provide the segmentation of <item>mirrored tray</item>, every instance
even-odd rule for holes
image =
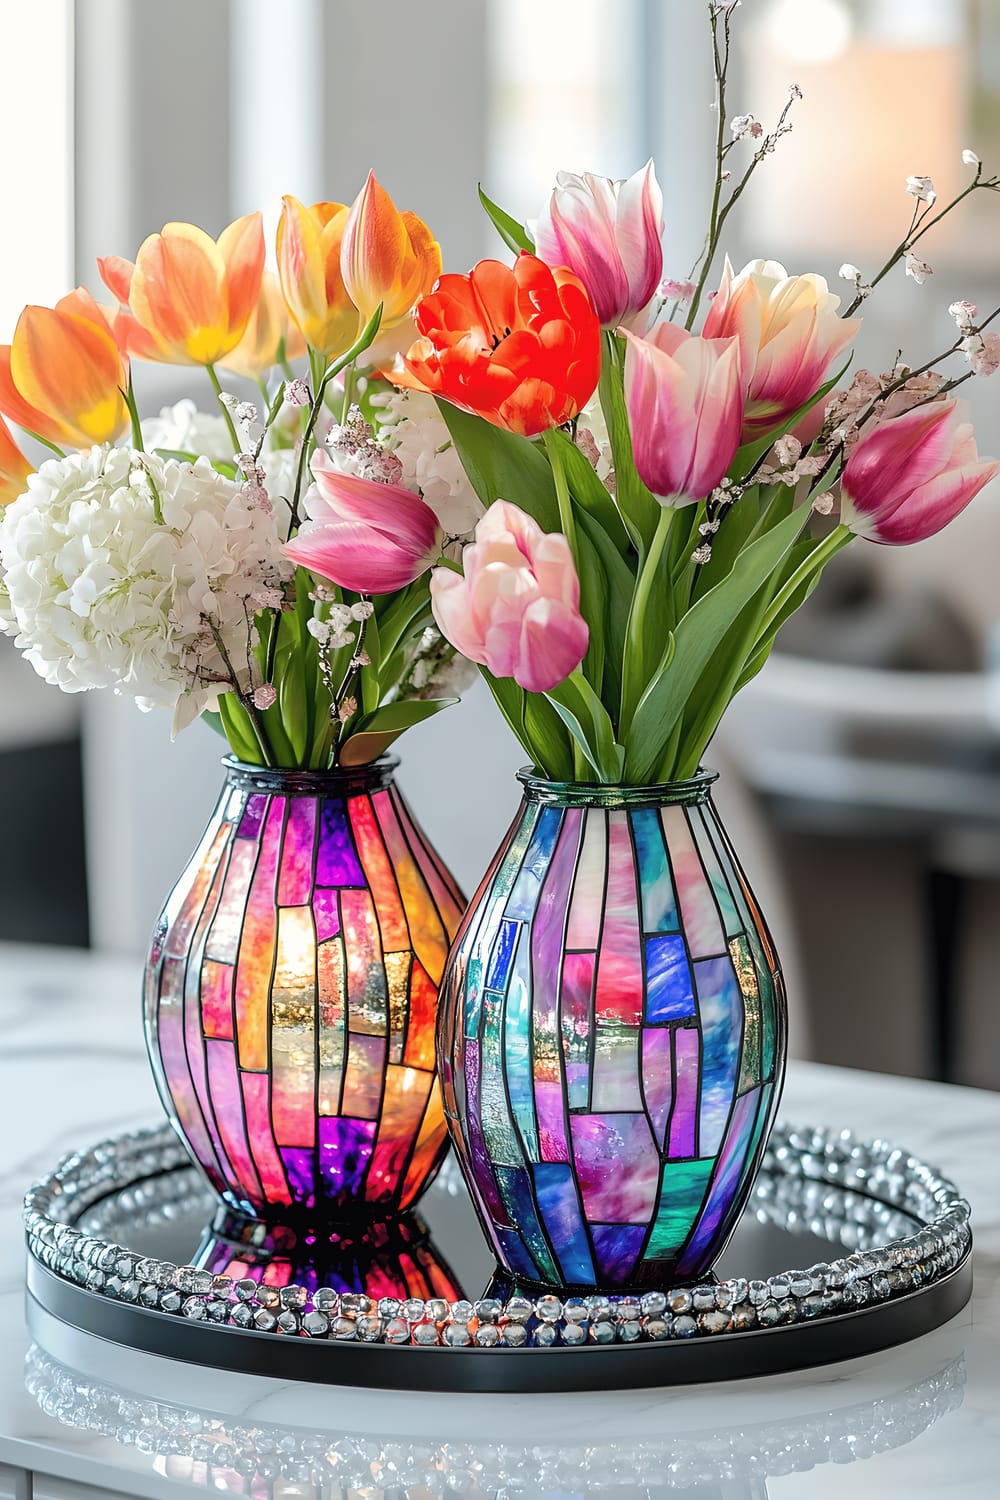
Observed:
[[[969,1209],[956,1188],[927,1166],[887,1142],[857,1142],[847,1130],[776,1129],[750,1205],[711,1282],[629,1296],[578,1297],[504,1281],[491,1261],[464,1186],[450,1161],[421,1201],[420,1211],[383,1224],[314,1231],[301,1226],[262,1224],[220,1209],[167,1126],[114,1139],[68,1160],[29,1193],[25,1203],[30,1295],[43,1309],[75,1327],[133,1348],[206,1365],[291,1379],[405,1389],[512,1391],[627,1388],[734,1378],[806,1367],[885,1348],[935,1328],[963,1307],[971,1292]]]

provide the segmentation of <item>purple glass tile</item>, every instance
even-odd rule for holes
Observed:
[[[343,1117],[319,1119],[319,1165],[324,1184],[324,1193],[326,1197],[356,1196],[361,1189],[372,1153],[376,1129],[376,1121]]]
[[[355,848],[348,817],[346,803],[340,799],[326,798],[321,802],[319,839],[316,870],[316,884],[329,887],[365,887],[366,883]]]
[[[339,934],[341,926],[337,890],[325,889],[315,889],[312,902],[317,935],[317,942],[321,943]]]
[[[736,1100],[723,1148],[719,1156],[707,1202],[689,1243],[677,1265],[677,1275],[699,1275],[704,1265],[706,1248],[711,1251],[715,1235],[724,1216],[728,1214],[737,1190],[753,1130],[760,1090],[756,1088]]]
[[[700,1116],[700,1154],[713,1154],[720,1149],[738,1079],[743,1029],[743,999],[729,955],[724,958],[705,960],[694,965],[703,1043],[702,1056],[702,1098]]]
[[[697,1133],[700,1098],[700,1052],[698,1031],[694,1028],[677,1027],[673,1032],[675,1053],[676,1099],[670,1124],[669,1153],[670,1158],[694,1157],[697,1153]]]
[[[572,1144],[585,1210],[590,1222],[645,1223],[651,1216],[655,1205],[659,1178],[659,1158],[645,1114],[571,1115]]]
[[[570,1158],[566,1132],[565,1107],[561,1078],[547,1080],[536,1077],[534,1089],[541,1159],[548,1162],[568,1162]]]
[[[646,1234],[646,1227],[621,1224],[592,1224],[591,1233],[598,1266],[598,1274],[603,1284],[610,1287],[627,1285],[641,1253]]]
[[[237,837],[254,840],[259,836],[263,824],[269,798],[266,793],[252,793],[247,798],[237,833]]]
[[[642,1035],[642,1069],[644,1094],[655,1141],[661,1149],[666,1150],[666,1134],[673,1094],[671,1031],[667,1028],[644,1028]]]

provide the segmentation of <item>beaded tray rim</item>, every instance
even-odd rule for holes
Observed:
[[[30,1296],[61,1321],[119,1344],[189,1362],[283,1378],[386,1388],[499,1391],[638,1387],[740,1377],[800,1368],[876,1351],[932,1330],[961,1310],[972,1292],[970,1208],[953,1184],[910,1154],[884,1141],[863,1142],[846,1130],[780,1127],[773,1132],[761,1173],[825,1184],[916,1220],[922,1227],[888,1244],[752,1283],[735,1276],[711,1286],[598,1298],[514,1297],[505,1302],[397,1304],[394,1311],[357,1296],[310,1308],[301,1288],[282,1288],[274,1313],[229,1278],[153,1260],[79,1231],[70,1220],[110,1194],[190,1164],[168,1125],[125,1134],[68,1158],[27,1193],[24,1206]],[[168,1306],[142,1305],[139,1294],[146,1285]],[[558,1366],[529,1357],[543,1353],[562,1356]],[[136,1272],[154,1269],[156,1282],[144,1283]],[[450,1359],[427,1360],[430,1351],[449,1351]],[[418,1364],[397,1358],[403,1352],[424,1356]]]

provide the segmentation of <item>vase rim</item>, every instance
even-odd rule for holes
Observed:
[[[354,792],[368,792],[389,787],[400,763],[398,758],[388,755],[362,765],[314,770],[292,767],[268,767],[245,762],[230,754],[221,758],[229,785],[253,790],[286,794],[314,795],[322,793],[344,794]]]
[[[710,799],[712,787],[720,774],[712,768],[701,768],[694,776],[669,782],[648,784],[567,782],[548,779],[539,775],[530,767],[525,767],[516,773],[527,801],[565,807],[626,808],[643,806],[688,805],[706,802]]]

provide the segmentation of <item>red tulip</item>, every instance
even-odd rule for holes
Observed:
[[[491,259],[479,262],[468,275],[446,274],[440,278],[434,291],[420,299],[414,313],[420,337],[389,376],[396,385],[428,392],[510,431],[530,437],[575,418],[595,390],[600,372],[600,324],[582,284],[568,269],[552,269],[536,257],[523,252],[511,268]]]

